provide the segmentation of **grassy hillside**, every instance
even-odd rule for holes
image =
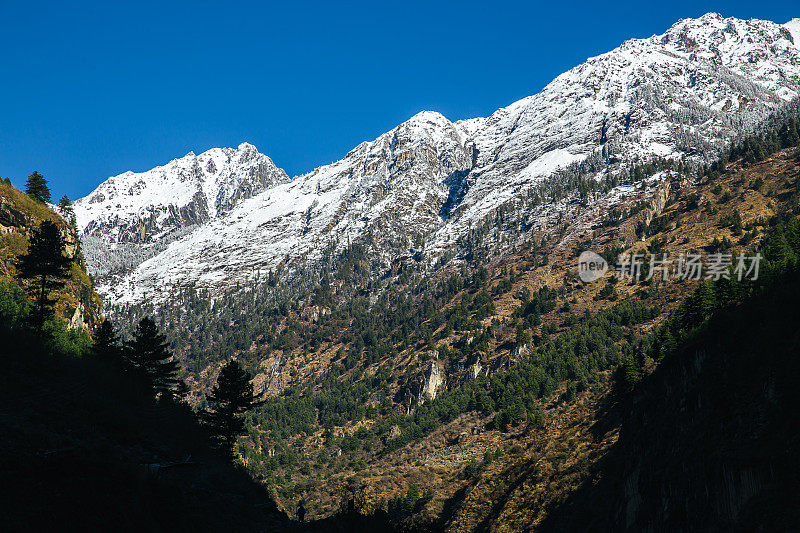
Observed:
[[[50,220],[59,227],[67,245],[66,254],[74,259],[69,278],[65,286],[56,295],[55,312],[65,323],[72,327],[90,330],[99,322],[101,311],[101,299],[93,289],[91,281],[85,270],[76,231],[72,224],[44,204],[36,201],[14,187],[8,181],[0,180],[0,280],[15,280],[19,283],[15,266],[16,258],[27,251],[29,238],[32,230],[36,228],[45,220]]]
[[[503,456],[485,469],[468,490],[451,501],[452,515],[444,518],[451,531],[477,530],[512,531],[534,527],[538,531],[704,530],[791,531],[800,518],[800,501],[797,496],[800,467],[794,453],[800,439],[794,413],[800,406],[797,313],[793,311],[800,293],[800,231],[796,214],[786,222],[787,232],[778,221],[767,249],[774,261],[759,287],[719,305],[708,320],[684,329],[681,341],[668,350],[654,344],[644,350],[651,355],[661,349],[655,368],[643,369],[630,392],[618,380],[615,390],[590,395],[563,411],[548,424],[523,436],[515,453]],[[789,260],[780,265],[776,241],[792,242]],[[679,320],[681,309],[671,315],[670,321]],[[694,300],[688,297],[681,310]]]

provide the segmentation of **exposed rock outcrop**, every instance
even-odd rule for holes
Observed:
[[[412,413],[416,408],[428,401],[435,399],[440,391],[446,387],[446,375],[444,365],[441,361],[435,360],[430,362],[426,369],[411,378],[404,389],[400,392],[404,398],[403,402],[406,406],[406,410],[408,414]]]
[[[18,209],[6,198],[0,197],[0,227],[4,233],[10,232],[15,228],[24,228],[27,224],[28,220],[24,213]]]

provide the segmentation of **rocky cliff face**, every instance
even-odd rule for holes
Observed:
[[[36,228],[45,220],[51,220],[58,226],[64,239],[66,255],[76,262],[77,268],[73,268],[72,272],[63,289],[54,294],[56,313],[61,316],[70,329],[84,329],[91,332],[101,319],[101,302],[84,270],[78,235],[73,226],[45,205],[37,203],[8,183],[0,183],[0,279],[6,278],[23,285],[27,282],[18,279],[15,265],[18,257],[26,252],[31,231]]]
[[[74,208],[82,235],[86,242],[90,271],[100,277],[118,270],[127,270],[163,250],[168,243],[187,234],[194,228],[224,215],[240,202],[276,184],[288,182],[288,176],[266,156],[260,153],[250,144],[244,143],[235,149],[213,149],[198,155],[191,153],[166,165],[141,173],[128,172],[108,179],[88,196],[75,202]]]
[[[290,180],[250,145],[189,156],[143,174],[127,173],[109,180],[76,206],[93,272],[116,272],[115,282],[100,285],[111,301],[126,302],[163,297],[170,286],[223,287],[249,279],[282,263],[301,268],[320,256],[325,249],[345,247],[349,241],[368,244],[377,267],[387,267],[396,259],[425,250],[424,260],[433,261],[500,205],[520,205],[534,187],[554,176],[570,177],[578,173],[598,179],[660,156],[697,165],[714,157],[730,140],[747,131],[800,94],[800,19],[781,25],[769,21],[728,19],[711,13],[698,19],[681,20],[662,35],[627,41],[613,51],[593,58],[558,77],[540,92],[499,110],[490,117],[451,122],[438,113],[423,112],[371,142],[360,144],[339,161]],[[524,216],[534,219],[543,215],[533,210]],[[102,243],[115,243],[107,252]]]
[[[427,365],[425,369],[419,372],[409,380],[406,386],[400,393],[403,396],[402,401],[406,407],[406,413],[410,414],[419,406],[436,398],[439,393],[446,388],[447,382],[446,367],[441,361],[435,360]]]
[[[0,230],[4,233],[9,233],[17,229],[23,228],[27,223],[27,217],[21,210],[16,207],[11,200],[3,196],[0,200]]]

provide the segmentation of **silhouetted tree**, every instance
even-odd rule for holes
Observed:
[[[110,320],[105,319],[98,328],[95,334],[94,342],[90,354],[98,360],[108,363],[117,364],[121,363],[122,349],[120,345],[120,340],[115,331],[113,324]]]
[[[35,200],[42,203],[49,203],[51,200],[51,195],[49,187],[47,185],[47,180],[40,174],[36,170],[30,175],[28,177],[26,183],[26,193]]]
[[[215,437],[219,439],[221,446],[227,453],[231,454],[236,438],[244,430],[244,424],[240,416],[258,404],[249,375],[236,360],[231,360],[221,370],[217,380],[217,384],[207,398],[210,408],[202,413],[203,418],[210,428]]]
[[[148,317],[144,317],[138,324],[133,334],[133,339],[126,346],[126,357],[130,364],[146,378],[156,394],[163,394],[170,395],[179,382],[177,378],[179,367],[168,347],[167,339],[158,329],[154,321]]]
[[[28,289],[29,293],[37,300],[37,325],[40,330],[53,302],[48,296],[50,291],[57,290],[63,287],[70,273],[71,259],[64,254],[65,245],[59,229],[52,221],[46,220],[39,227],[33,231],[27,253],[19,257],[16,264],[20,278],[36,280]]]

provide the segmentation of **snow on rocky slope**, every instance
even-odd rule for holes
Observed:
[[[436,112],[423,112],[371,142],[361,143],[341,160],[290,180],[265,157],[246,144],[235,150],[217,149],[139,174],[127,173],[108,180],[88,197],[76,202],[76,213],[86,241],[89,264],[97,272],[116,270],[116,276],[104,278],[100,290],[116,303],[164,295],[165,287],[180,285],[219,287],[242,281],[285,262],[299,264],[319,256],[324,248],[363,240],[372,245],[376,262],[384,264],[412,249],[424,237],[432,254],[447,248],[474,223],[499,206],[525,194],[529,188],[560,169],[582,162],[597,175],[657,156],[702,161],[712,157],[733,138],[753,127],[782,105],[800,95],[800,18],[783,25],[767,21],[728,19],[710,13],[698,19],[683,19],[662,35],[627,41],[615,50],[593,58],[563,74],[538,93],[497,111],[491,116],[452,123]],[[104,254],[95,252],[100,243],[114,243]],[[138,259],[118,260],[125,253]]]
[[[167,243],[186,234],[192,229],[215,218],[224,216],[239,202],[277,184],[290,181],[286,173],[250,144],[244,143],[235,149],[211,149],[199,155],[190,153],[167,164],[142,173],[128,172],[108,179],[87,196],[76,201],[74,208],[84,242],[89,270],[93,275],[100,276],[121,269],[131,269],[145,259],[163,250]]]
[[[259,273],[264,274],[282,261],[296,262],[319,256],[322,249],[331,244],[345,244],[369,236],[383,256],[375,259],[390,260],[393,252],[407,248],[411,239],[424,235],[441,223],[439,210],[449,195],[442,183],[454,172],[465,171],[473,165],[471,148],[457,128],[438,113],[423,112],[372,142],[361,144],[339,161],[287,182],[278,184],[253,197],[243,201],[225,215],[210,220],[182,238],[171,242],[165,250],[144,262],[124,277],[114,279],[101,289],[115,301],[137,300],[167,285],[186,285],[213,287],[247,279]]]
[[[663,35],[629,40],[613,51],[592,58],[556,78],[540,92],[495,112],[490,118],[468,120],[480,156],[467,181],[470,189],[456,211],[466,223],[516,195],[520,190],[558,168],[593,157],[602,165],[610,159],[629,163],[655,156],[697,158],[711,156],[730,138],[763,119],[780,104],[800,95],[800,42],[783,26],[768,21],[728,19],[710,13],[700,18],[679,21]],[[458,235],[465,224],[455,224],[442,230]],[[796,28],[800,18],[789,24]]]

